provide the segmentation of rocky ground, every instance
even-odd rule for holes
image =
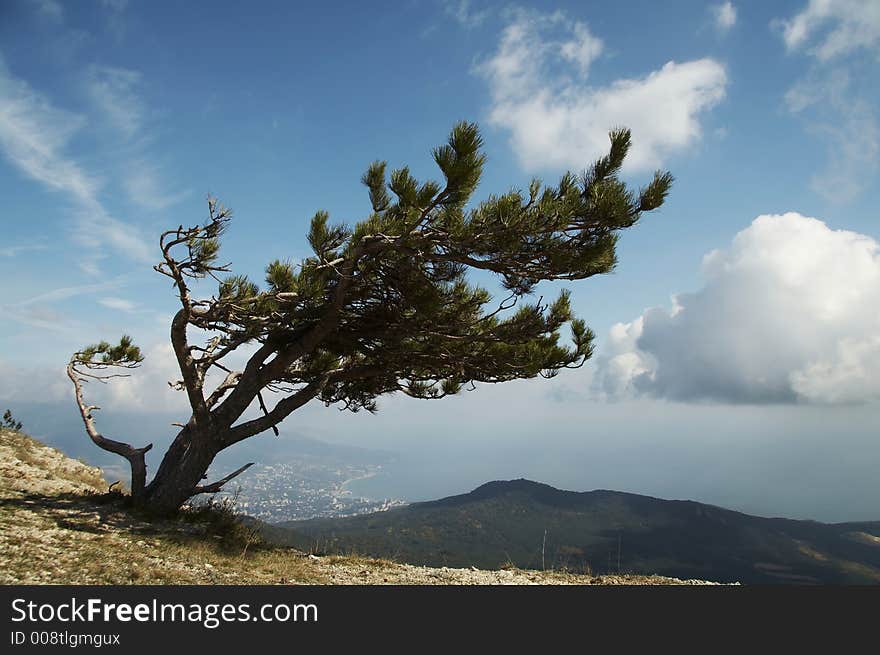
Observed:
[[[600,585],[713,584],[708,582],[651,576],[591,576],[573,573],[511,569],[494,571],[424,567],[356,556],[315,556],[292,549],[263,547],[252,530],[237,522],[227,506],[188,510],[175,520],[153,521],[133,516],[106,494],[108,485],[101,472],[40,443],[23,434],[0,427],[0,584],[332,584],[336,585],[383,584],[407,585],[588,584]]]

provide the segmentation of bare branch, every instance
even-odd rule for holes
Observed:
[[[224,379],[213,391],[206,401],[207,408],[211,408],[217,404],[228,391],[235,388],[243,374],[241,371],[229,371],[227,375]]]
[[[261,410],[263,411],[264,415],[268,416],[269,413],[267,409],[263,398],[262,393],[258,392],[257,396]],[[279,436],[280,434],[276,424],[272,424],[271,427],[275,436]]]
[[[132,473],[131,488],[132,498],[138,499],[143,493],[146,482],[146,473],[145,454],[154,446],[150,444],[141,448],[136,448],[126,443],[106,438],[97,430],[92,412],[98,410],[97,406],[85,404],[81,377],[83,373],[76,368],[77,358],[80,353],[76,353],[67,365],[67,375],[74,384],[76,401],[88,435],[95,444],[105,450],[120,455],[129,461]],[[94,375],[84,374],[94,378]]]
[[[214,493],[220,491],[225,484],[242,473],[250,467],[254,465],[254,462],[250,462],[218,481],[205,485],[200,485],[195,487],[193,494],[194,495],[202,493]]]
[[[238,425],[231,428],[223,441],[224,448],[232,445],[242,440],[260,433],[278,424],[291,413],[317,396],[321,391],[326,383],[326,376],[322,380],[308,384],[300,390],[278,402],[274,409],[261,417]]]

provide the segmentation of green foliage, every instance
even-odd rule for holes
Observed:
[[[15,419],[10,409],[7,409],[4,413],[2,419],[3,423],[2,424],[3,427],[14,431],[19,432],[22,430],[23,424]]]
[[[635,194],[618,177],[631,143],[628,129],[611,131],[609,152],[594,163],[581,177],[566,172],[554,187],[533,179],[526,193],[515,189],[491,196],[467,210],[486,161],[477,125],[463,122],[454,127],[446,143],[431,151],[446,184],[417,180],[405,166],[386,174],[387,162],[374,160],[360,179],[367,188],[372,212],[355,226],[332,225],[327,211],[318,211],[311,220],[308,238],[313,254],[296,269],[288,262],[272,261],[265,270],[265,290],[241,275],[223,278],[211,308],[191,323],[222,332],[221,345],[233,346],[248,341],[273,344],[278,352],[301,352],[271,383],[320,384],[319,399],[353,410],[374,410],[376,397],[396,390],[418,398],[434,399],[453,394],[477,382],[499,382],[542,375],[550,378],[562,369],[580,366],[593,354],[593,332],[573,314],[567,289],[552,301],[523,302],[542,281],[575,281],[614,270],[618,232],[635,225],[642,212],[660,207],[669,190],[673,176],[658,171],[650,185]],[[469,268],[494,272],[511,295],[498,306],[491,307],[491,293],[465,279]],[[204,243],[193,250],[198,261],[217,256],[212,236],[203,233]],[[561,329],[569,323],[571,338],[569,345],[560,344]],[[304,348],[303,339],[318,332],[320,336]]]
[[[277,259],[266,266],[264,287],[218,263],[220,240],[230,220],[231,212],[209,197],[209,218],[204,224],[167,230],[160,238],[163,260],[154,269],[172,279],[182,306],[173,322],[171,338],[183,377],[175,386],[186,390],[195,415],[213,431],[219,449],[272,427],[313,397],[351,411],[375,411],[378,396],[398,391],[419,399],[438,399],[481,384],[555,375],[563,369],[580,367],[593,353],[594,333],[574,314],[568,289],[550,300],[529,298],[543,282],[579,280],[611,271],[617,263],[615,248],[621,231],[633,226],[644,212],[661,206],[672,184],[672,175],[662,172],[636,194],[618,177],[631,143],[628,129],[612,130],[609,151],[579,177],[567,171],[555,186],[533,179],[525,192],[516,188],[472,203],[486,161],[477,125],[464,122],[455,124],[446,142],[431,151],[444,181],[418,180],[406,165],[387,172],[386,161],[372,161],[360,180],[368,189],[371,212],[353,226],[332,223],[326,210],[314,213],[307,236],[313,254],[295,265]],[[144,359],[130,337],[124,335],[117,345],[102,341],[75,354],[71,364],[92,368],[135,367]],[[494,274],[508,295],[496,304],[488,290],[470,282],[466,276],[473,269]],[[217,294],[208,299],[194,300],[187,279],[208,277],[218,280]],[[219,361],[248,343],[253,346],[251,360],[237,373]],[[207,374],[214,366],[227,373],[228,380],[208,396],[202,392]],[[248,407],[259,400],[265,419],[237,423]],[[189,344],[188,328],[199,328],[211,335],[204,347]],[[260,394],[265,389],[287,396],[270,411]]]
[[[106,341],[90,345],[74,355],[74,361],[79,364],[101,367],[112,366],[122,366],[132,368],[138,365],[144,360],[139,348],[128,335],[123,335],[118,344],[113,345]]]
[[[459,122],[432,155],[444,181],[418,180],[405,165],[389,172],[385,161],[372,162],[361,178],[369,193],[371,213],[353,226],[332,223],[326,210],[314,213],[307,236],[313,254],[295,265],[277,259],[266,266],[263,287],[219,262],[221,240],[232,214],[214,199],[208,198],[209,219],[199,225],[168,230],[159,237],[163,260],[153,269],[171,279],[181,306],[172,321],[170,339],[182,375],[171,387],[185,391],[193,413],[168,451],[154,480],[146,486],[143,457],[151,445],[140,448],[105,438],[94,429],[93,407],[84,404],[81,383],[89,378],[104,381],[119,374],[94,373],[111,367],[136,368],[144,358],[130,337],[124,335],[116,345],[102,341],[74,354],[67,367],[88,432],[99,446],[128,458],[138,482],[131,495],[163,515],[174,511],[197,490],[220,488],[228,479],[209,485],[198,484],[215,454],[233,444],[278,426],[289,414],[315,398],[351,411],[376,411],[378,397],[397,391],[419,399],[438,399],[482,384],[556,375],[563,369],[580,367],[592,355],[594,334],[572,310],[570,292],[564,289],[551,301],[529,299],[543,282],[576,281],[613,270],[619,233],[662,204],[673,182],[670,173],[660,172],[636,194],[618,176],[630,146],[630,132],[622,128],[611,131],[609,151],[579,177],[567,171],[555,186],[533,179],[525,192],[515,189],[471,203],[486,161],[476,124]],[[495,305],[488,290],[467,281],[470,269],[494,274],[508,295]],[[194,299],[189,279],[215,278],[219,287],[211,298]],[[243,346],[250,346],[245,366],[227,367],[224,359]],[[203,346],[190,343],[193,327],[209,334]],[[215,369],[225,374],[209,393],[205,386]],[[185,463],[192,444],[200,456],[190,470]],[[259,404],[262,416],[244,419],[247,409]],[[571,341],[561,341],[567,324]]]

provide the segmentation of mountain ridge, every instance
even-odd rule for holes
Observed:
[[[422,565],[474,566],[485,569],[513,566],[528,568],[558,567],[608,573],[651,571],[675,577],[701,577],[724,582],[842,584],[880,584],[880,521],[852,522],[828,524],[812,520],[754,516],[734,510],[690,500],[671,500],[605,489],[581,492],[557,489],[547,484],[521,478],[488,482],[467,493],[412,504],[376,514],[338,519],[315,519],[282,523],[267,538],[333,552],[353,551],[375,556],[393,555],[407,562]]]

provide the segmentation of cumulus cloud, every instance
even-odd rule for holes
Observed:
[[[830,229],[823,221],[793,213],[760,216],[736,236],[728,249],[709,252],[703,260],[704,285],[698,292],[675,295],[671,309],[652,307],[632,322],[613,326],[594,381],[596,390],[613,399],[639,394],[684,401],[710,400],[733,403],[859,403],[880,400],[880,249],[880,244],[870,237],[850,231]]]
[[[735,25],[737,21],[737,11],[732,2],[728,1],[710,8],[713,18],[715,28],[720,34],[725,34],[731,30]]]
[[[871,49],[880,46],[880,4],[875,0],[810,0],[804,8],[792,18],[782,21],[782,35],[787,48],[792,51],[808,47],[810,53],[823,62],[862,48]]]
[[[634,146],[625,164],[630,171],[657,168],[666,156],[696,143],[701,137],[700,115],[724,98],[727,79],[724,66],[709,58],[680,63],[671,61],[642,77],[617,80],[606,86],[590,86],[588,77],[591,67],[604,50],[604,43],[582,22],[570,19],[563,13],[543,14],[521,10],[513,13],[493,56],[479,65],[476,71],[488,81],[492,99],[489,119],[491,124],[509,130],[512,148],[525,169],[568,168],[579,169],[607,150],[607,131],[620,124],[632,129]]]

